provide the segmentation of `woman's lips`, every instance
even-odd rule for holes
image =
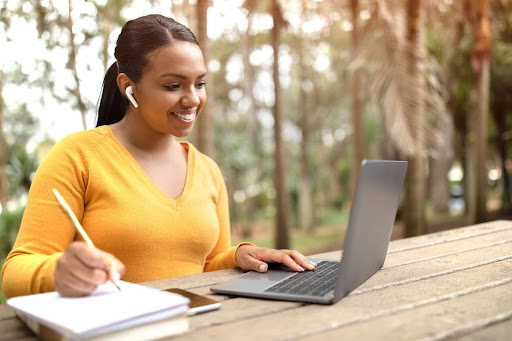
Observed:
[[[171,112],[172,115],[178,118],[183,121],[188,122],[192,122],[195,120],[196,116],[196,110],[188,110],[186,111],[175,111]]]

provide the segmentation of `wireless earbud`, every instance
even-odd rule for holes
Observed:
[[[138,108],[139,106],[139,105],[133,96],[133,89],[131,85],[126,88],[126,95],[135,108]]]

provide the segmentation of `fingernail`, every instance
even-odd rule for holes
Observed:
[[[310,264],[316,267],[317,265],[317,264],[311,261],[309,261]]]
[[[264,272],[265,270],[266,272],[267,266],[266,264],[262,264],[259,266],[259,270]]]
[[[121,274],[119,272],[115,271],[112,276],[114,281],[114,282],[118,282],[120,280],[121,276]]]
[[[305,272],[304,268],[301,267],[301,266],[297,266],[301,269],[299,270],[303,272],[304,270]]]

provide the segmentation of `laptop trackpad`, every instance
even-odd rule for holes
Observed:
[[[268,271],[264,273],[254,272],[256,271],[251,271],[239,277],[240,279],[251,280],[277,281],[279,281],[286,278],[291,276],[294,275],[294,272],[286,271]]]

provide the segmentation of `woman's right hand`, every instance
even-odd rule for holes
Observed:
[[[108,253],[92,247],[83,242],[73,242],[58,259],[54,275],[55,281],[55,290],[63,296],[73,297],[86,296],[93,292],[99,285],[104,283],[109,279],[117,280],[125,273],[125,265],[112,255]]]

